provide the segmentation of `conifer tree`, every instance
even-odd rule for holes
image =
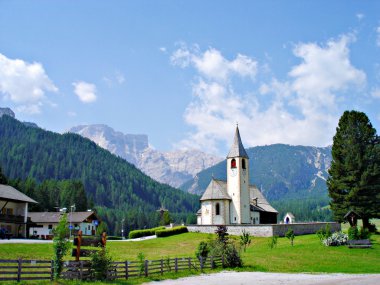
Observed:
[[[344,216],[349,210],[353,210],[360,215],[363,220],[363,226],[368,227],[370,218],[380,217],[380,149],[379,138],[365,113],[354,111],[345,111],[340,120],[333,140],[332,155],[333,160],[329,172],[330,175],[327,181],[328,188],[331,199],[330,205],[336,221],[342,222]]]
[[[0,167],[0,184],[8,184],[8,182],[6,176],[3,174],[1,166]]]

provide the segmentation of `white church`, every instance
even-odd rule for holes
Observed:
[[[201,208],[197,213],[197,225],[203,225],[262,224],[276,224],[278,212],[271,206],[263,195],[256,186],[249,184],[249,158],[245,150],[241,140],[239,130],[237,125],[233,144],[227,157],[227,181],[218,180],[213,178],[204,193],[200,200],[201,204]]]

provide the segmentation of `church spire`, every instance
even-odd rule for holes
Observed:
[[[241,140],[238,126],[236,126],[236,128],[234,140],[233,145],[232,145],[228,155],[227,158],[240,157],[249,158],[245,150]]]

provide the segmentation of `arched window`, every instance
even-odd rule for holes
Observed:
[[[220,204],[218,203],[216,203],[215,209],[216,215],[220,215]]]
[[[236,161],[237,160],[233,159],[231,161],[231,168],[236,168]]]
[[[246,169],[246,160],[244,159],[242,159],[242,169]]]

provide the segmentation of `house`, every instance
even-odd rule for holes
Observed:
[[[290,224],[295,223],[295,218],[293,214],[289,212],[284,216],[283,222],[286,224]]]
[[[259,189],[255,186],[249,184],[249,158],[242,143],[238,126],[237,125],[233,144],[227,157],[227,181],[212,179],[200,200],[201,204],[201,208],[197,213],[197,225],[225,225],[260,224],[276,224],[278,212],[268,202]]]
[[[61,212],[29,212],[29,216],[35,224],[33,227],[30,227],[30,236],[32,236],[44,239],[51,239],[53,236],[53,230],[58,224],[62,214]],[[83,235],[96,235],[96,228],[99,222],[99,219],[94,211],[86,211],[84,212],[71,212],[67,214],[67,219],[69,223],[73,233],[74,234],[82,229]]]
[[[14,237],[20,237],[24,238],[28,236],[28,229],[32,224],[28,215],[28,207],[29,203],[37,203],[37,202],[19,191],[12,186],[0,184],[0,229],[5,229],[7,233],[12,235]]]

